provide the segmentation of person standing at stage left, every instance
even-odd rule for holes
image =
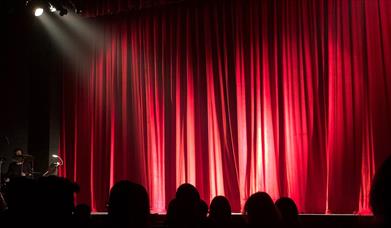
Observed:
[[[24,154],[22,148],[18,148],[14,150],[14,157],[13,162],[10,163],[6,175],[8,181],[13,178],[15,177],[26,176],[31,176],[32,174],[32,168],[30,162],[28,162],[26,158],[30,156],[25,154]]]

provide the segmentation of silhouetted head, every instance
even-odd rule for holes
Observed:
[[[269,226],[278,225],[280,222],[280,215],[271,198],[267,193],[263,192],[257,192],[250,196],[246,202],[245,205],[244,211],[247,215],[249,225],[255,226],[264,225]]]
[[[111,219],[114,224],[123,225],[128,225],[134,227],[146,227],[150,213],[149,198],[146,189],[142,186],[138,184],[127,181],[120,181],[113,186],[110,192],[109,200],[108,205],[108,212]]]
[[[177,190],[175,200],[171,201],[169,207],[169,217],[167,218],[170,226],[182,227],[186,226],[189,227],[197,225],[201,220],[200,215],[201,217],[201,207],[200,196],[198,191],[193,185],[185,183],[181,185]]]
[[[176,198],[178,201],[195,202],[200,200],[200,196],[198,191],[193,185],[186,183],[179,186],[176,192]]]
[[[176,194],[175,203],[177,213],[181,214],[181,216],[188,216],[186,215],[194,216],[198,216],[199,214],[199,206],[200,196],[198,191],[193,185],[189,184],[185,183],[187,184],[182,184],[177,190]]]
[[[24,155],[23,154],[23,150],[21,148],[18,148],[14,149],[14,156],[17,157]]]
[[[373,212],[377,219],[383,223],[387,225],[391,225],[391,156],[384,161],[381,167],[377,171],[372,183],[370,195],[370,204]]]
[[[210,211],[209,218],[210,218],[218,222],[226,222],[230,220],[231,218],[231,207],[229,202],[227,198],[223,196],[218,196],[214,197],[210,205]]]
[[[15,161],[19,163],[22,162],[23,162],[24,159],[23,154],[23,150],[21,148],[17,148],[15,149],[14,150],[14,155]]]
[[[298,224],[299,222],[299,214],[298,209],[295,203],[291,198],[285,197],[281,197],[281,198],[277,200],[275,204],[280,213],[281,216],[284,223],[289,224]]]

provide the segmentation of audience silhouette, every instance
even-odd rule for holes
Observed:
[[[231,214],[231,206],[227,198],[223,196],[215,196],[211,202],[210,207],[209,217],[210,226],[213,227],[232,227]]]
[[[202,217],[206,217],[202,211],[205,210],[205,204],[203,207],[198,190],[191,184],[185,183],[180,186],[177,190],[175,199],[170,202],[168,210],[167,223],[168,226],[177,228],[180,227],[198,227],[202,226],[203,221]]]
[[[86,204],[80,204],[75,207],[73,218],[73,225],[77,227],[90,227],[92,226],[91,219],[91,211],[90,207]]]
[[[64,178],[53,176],[48,177],[43,177],[37,180],[30,179],[25,177],[15,177],[8,183],[5,195],[5,198],[7,202],[7,209],[1,213],[0,218],[2,226],[13,227],[18,226],[22,227],[27,226],[32,226],[47,227],[55,225],[57,227],[69,227],[71,224],[72,215],[74,210],[74,193],[78,191],[78,186],[70,181]]]
[[[75,207],[74,206],[74,194],[79,191],[79,186],[67,179],[61,177],[53,176],[49,176],[47,177],[43,177],[38,180],[38,186],[36,195],[39,214],[40,215],[36,217],[39,219],[39,225],[44,226],[53,226],[54,223],[58,227],[68,227],[72,225],[72,218]]]
[[[198,210],[199,216],[199,221],[203,224],[205,224],[207,221],[208,211],[208,207],[207,203],[203,200],[200,200],[199,205],[199,212]]]
[[[263,192],[257,192],[250,196],[246,202],[244,208],[244,212],[247,217],[249,227],[272,227],[279,226],[281,221],[280,214],[275,205],[271,197],[267,193]]]
[[[285,227],[292,227],[297,228],[295,227],[300,227],[299,216],[298,208],[297,207],[295,203],[291,198],[285,197],[281,197],[281,198],[277,200],[275,204],[280,213],[282,219],[282,223],[283,223]]]
[[[9,182],[5,191],[5,199],[7,203],[7,210],[3,211],[0,217],[1,224],[8,227],[15,226],[15,224],[22,226],[26,226],[32,224],[36,224],[37,220],[38,210],[38,201],[36,197],[37,189],[37,185],[33,180],[22,177],[15,177]],[[23,220],[20,219],[21,215],[23,215]]]
[[[0,220],[3,227],[26,226],[47,227],[51,226],[62,227],[94,227],[91,218],[91,208],[85,204],[80,204],[74,208],[74,193],[80,190],[78,185],[64,178],[55,176],[48,176],[35,180],[24,177],[13,178],[7,185],[4,195],[4,200],[1,196]],[[169,228],[209,228],[214,227],[223,228],[245,227],[244,223],[234,223],[231,214],[231,206],[227,198],[223,196],[217,196],[211,201],[209,213],[207,203],[201,199],[198,191],[193,185],[186,183],[178,187],[175,198],[169,202],[165,225]],[[150,226],[150,205],[147,191],[143,186],[129,181],[125,180],[118,182],[111,188],[107,205],[109,222],[106,226],[113,227],[146,228]],[[257,192],[250,196],[246,201],[243,212],[247,220],[248,228],[287,227],[297,228],[301,226],[299,219],[298,209],[295,203],[291,198],[285,197],[280,198],[274,203],[271,197],[266,192]],[[370,198],[370,204],[377,221],[384,227],[390,227],[391,207],[391,155],[377,171],[371,187]]]
[[[223,196],[215,196],[211,202],[210,207],[210,211],[209,218],[218,223],[224,224],[230,222],[231,218],[231,207],[229,202],[227,198]]]
[[[383,163],[376,173],[372,183],[370,195],[370,204],[377,221],[384,227],[391,227],[391,156],[389,156]]]
[[[108,205],[108,212],[110,220],[110,226],[117,227],[132,227],[143,228],[148,226],[148,224],[150,213],[149,198],[146,189],[142,186],[138,184],[128,181],[120,181],[113,186],[110,192],[109,200]]]

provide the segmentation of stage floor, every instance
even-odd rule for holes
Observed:
[[[347,227],[352,228],[372,228],[376,227],[374,218],[372,215],[350,214],[300,214],[299,217],[303,228],[343,228]],[[153,228],[166,228],[165,224],[166,214],[151,214],[151,223]],[[104,223],[107,218],[107,212],[93,212],[92,217],[93,221],[100,223]],[[238,213],[233,213],[233,220],[243,220],[242,214]]]

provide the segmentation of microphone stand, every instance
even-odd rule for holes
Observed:
[[[48,176],[54,174],[52,173],[57,173],[53,175],[57,175],[58,169],[58,167],[63,165],[64,163],[63,159],[59,156],[55,154],[54,153],[51,157],[57,160],[54,162],[55,161],[51,162],[49,159],[49,165],[48,170],[42,175],[44,176]]]
[[[3,175],[2,170],[3,164],[6,160],[5,158],[1,157],[0,158],[0,192],[2,192],[3,188]],[[4,138],[6,142],[7,146],[7,149],[9,149],[10,143],[9,138],[6,136],[1,136],[0,138]]]
[[[2,168],[3,162],[4,162],[2,158],[0,158],[0,191],[1,193],[3,189],[2,176]]]

